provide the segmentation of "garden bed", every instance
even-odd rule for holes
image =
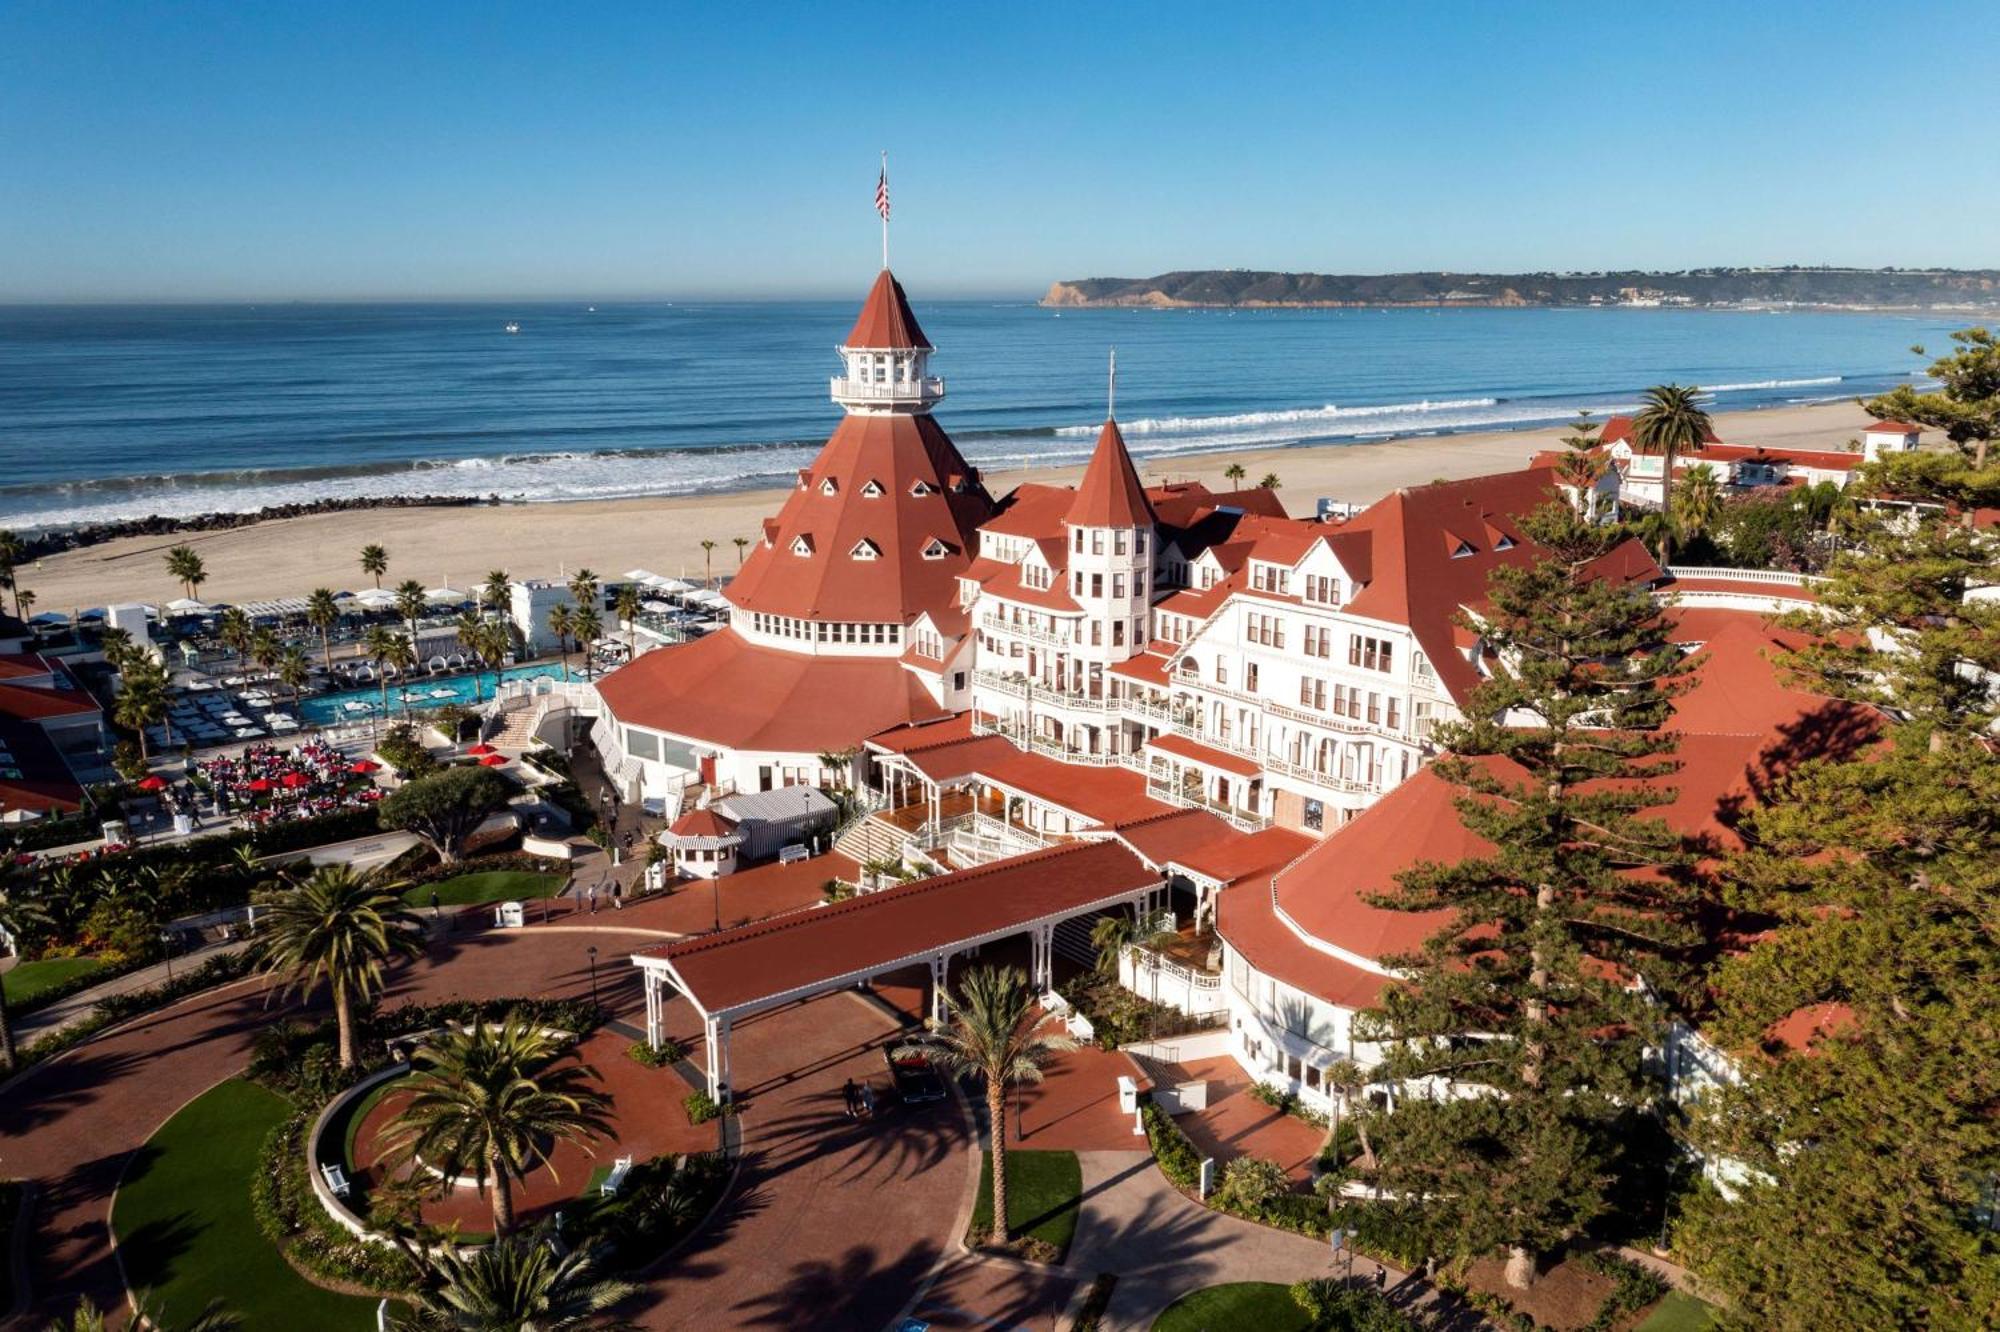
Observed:
[[[1081,1187],[1080,1165],[1074,1152],[1060,1151],[1009,1150],[1006,1154],[1009,1190],[1009,1229],[1022,1256],[1043,1262],[1061,1264],[1074,1237],[1079,1216]],[[966,1242],[975,1247],[983,1247],[994,1217],[991,1156],[983,1158],[980,1185]]]

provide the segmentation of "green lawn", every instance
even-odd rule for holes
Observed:
[[[5,973],[0,979],[7,1003],[17,1007],[28,1003],[53,988],[102,969],[103,964],[94,958],[76,957],[72,958],[52,958],[39,961],[22,962]]]
[[[1238,1329],[1249,1329],[1255,1332],[1294,1332],[1308,1328],[1312,1322],[1303,1308],[1292,1299],[1287,1286],[1262,1282],[1227,1283],[1196,1291],[1175,1302],[1153,1323],[1153,1332],[1233,1332]]]
[[[376,1301],[333,1293],[304,1280],[260,1233],[252,1212],[250,1181],[264,1138],[292,1112],[283,1097],[238,1078],[219,1084],[175,1114],[136,1155],[117,1193],[112,1220],[129,1286],[150,1293],[171,1321],[191,1318],[212,1298],[221,1297],[247,1327],[365,1328],[373,1325]]]
[[[1064,1254],[1073,1239],[1077,1223],[1081,1188],[1080,1166],[1074,1153],[1061,1151],[1009,1150],[1007,1156],[1009,1229],[1042,1241]],[[980,1187],[972,1222],[973,1237],[982,1240],[991,1224],[993,1214],[991,1157],[986,1158],[982,1166]]]
[[[1671,1291],[1647,1318],[1635,1328],[1633,1332],[1707,1332],[1713,1325],[1709,1312],[1709,1306],[1699,1299],[1680,1291]]]
[[[515,900],[528,900],[551,897],[561,890],[565,881],[564,876],[524,871],[497,871],[467,874],[432,884],[420,884],[404,892],[405,903],[427,908],[436,892],[441,907]]]

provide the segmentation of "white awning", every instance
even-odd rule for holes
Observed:
[[[192,614],[196,615],[210,613],[212,608],[199,600],[191,598],[180,598],[167,603],[165,610],[172,614]]]

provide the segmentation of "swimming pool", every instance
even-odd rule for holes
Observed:
[[[390,717],[401,715],[406,708],[413,712],[432,710],[453,703],[470,707],[475,699],[475,676],[469,675],[437,678],[413,677],[407,684],[391,683],[388,692]],[[323,727],[347,721],[364,721],[381,713],[382,690],[378,686],[323,694],[301,700],[296,712],[308,727]],[[510,668],[498,673],[484,672],[477,676],[477,698],[490,701],[499,681],[550,677],[561,678],[561,665],[544,663]]]

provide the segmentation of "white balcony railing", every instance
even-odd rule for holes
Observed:
[[[1669,566],[1668,572],[1677,579],[1689,578],[1720,581],[1732,581],[1800,587],[1809,587],[1825,581],[1823,577],[1795,572],[1770,570],[1690,566]]]
[[[1023,637],[1037,642],[1058,646],[1070,646],[1076,641],[1072,633],[1014,621],[997,614],[989,612],[980,616],[980,624],[987,629]]]
[[[830,394],[835,400],[891,403],[898,402],[933,402],[945,395],[945,381],[940,377],[926,377],[916,380],[875,382],[836,376],[830,379]]]

